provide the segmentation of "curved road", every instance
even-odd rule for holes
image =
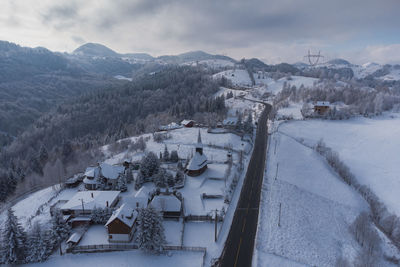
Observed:
[[[238,266],[242,267],[251,266],[254,246],[257,228],[260,200],[260,196],[265,165],[267,142],[268,135],[267,122],[268,115],[271,109],[270,105],[266,104],[265,109],[259,119],[253,152],[249,163],[245,179],[229,233],[219,262],[219,266],[224,267],[234,267]]]

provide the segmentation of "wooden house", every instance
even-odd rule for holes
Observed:
[[[130,242],[132,238],[134,231],[134,227],[138,213],[135,208],[125,203],[121,207],[117,209],[109,219],[105,225],[107,229],[108,233],[108,242]]]
[[[317,101],[314,105],[314,113],[321,115],[325,114],[330,108],[330,102],[326,101]]]

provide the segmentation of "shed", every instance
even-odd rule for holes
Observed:
[[[152,200],[150,204],[151,205],[157,210],[161,212],[164,218],[171,218],[178,219],[182,214],[183,209],[181,200],[177,198],[174,194],[161,194],[159,195],[155,195]]]
[[[326,113],[330,108],[330,102],[326,101],[317,101],[314,105],[314,112],[320,114],[318,115],[322,115]]]
[[[181,120],[181,125],[185,127],[189,127],[189,128],[194,126],[194,121],[192,120],[183,120],[182,122]]]

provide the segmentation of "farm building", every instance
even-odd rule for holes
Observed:
[[[322,115],[326,113],[330,108],[330,102],[326,101],[317,101],[314,105],[314,112],[320,114],[318,115]]]
[[[236,117],[229,117],[225,119],[224,119],[222,123],[223,125],[224,126],[230,128],[234,128],[236,125],[238,121],[238,118]]]
[[[138,213],[135,208],[125,203],[121,207],[114,212],[105,225],[107,229],[108,233],[108,242],[130,242],[132,238],[134,226]]]
[[[202,174],[207,168],[207,157],[204,155],[203,150],[203,143],[202,145],[200,130],[198,133],[198,140],[196,146],[195,153],[193,157],[190,161],[186,169],[186,173],[190,176],[198,176]]]
[[[183,120],[180,124],[185,127],[188,127],[189,128],[194,126],[194,121],[192,120]]]
[[[150,205],[156,209],[157,210],[161,212],[164,218],[177,219],[183,215],[183,208],[182,201],[175,195],[171,193],[162,193],[154,196],[150,203]]]

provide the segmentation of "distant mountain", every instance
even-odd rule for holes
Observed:
[[[86,43],[73,51],[73,54],[77,55],[81,55],[93,57],[120,57],[120,55],[111,49],[101,44],[95,43]]]
[[[123,57],[126,57],[139,60],[151,61],[155,58],[150,55],[146,53],[128,53],[126,54],[122,54]]]
[[[349,66],[352,64],[348,61],[343,59],[334,59],[330,60],[327,62],[328,64],[341,65],[345,65]]]
[[[177,55],[167,55],[158,57],[157,59],[170,64],[177,64],[194,61],[208,60],[217,59],[225,60],[233,62],[237,62],[235,60],[227,56],[219,55],[214,55],[201,51],[192,51],[190,52],[189,52]]]

